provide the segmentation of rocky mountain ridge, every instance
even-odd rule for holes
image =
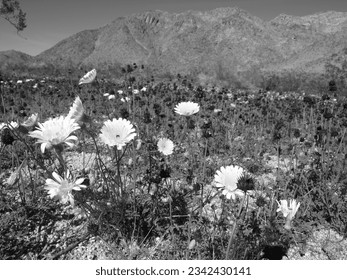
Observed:
[[[347,38],[347,13],[330,11],[302,17],[286,15],[282,14],[270,21],[265,21],[241,9],[234,7],[216,9],[204,12],[196,11],[188,11],[181,13],[171,13],[160,11],[151,11],[118,18],[109,24],[94,30],[88,30],[80,32],[63,40],[51,48],[32,58],[23,58],[24,63],[46,64],[50,63],[56,66],[71,67],[87,66],[99,68],[135,63],[144,65],[158,73],[202,75],[218,79],[221,75],[232,77],[240,73],[295,71],[300,72],[323,73],[325,64],[332,55],[341,53],[346,46]],[[0,51],[0,62],[8,64]]]

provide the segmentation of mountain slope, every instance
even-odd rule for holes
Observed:
[[[296,17],[285,15],[280,15],[270,22],[271,25],[281,32],[282,36],[288,38],[280,48],[289,50],[293,53],[284,61],[278,65],[274,65],[273,69],[277,68],[291,70],[301,70],[311,72],[320,72],[324,71],[324,64],[329,59],[332,54],[341,52],[345,45],[347,37],[347,13],[335,12],[328,12],[302,17]]]
[[[60,42],[50,49],[36,56],[35,60],[53,64],[57,66],[74,67],[86,65],[96,67],[100,69],[109,65],[121,65],[134,63],[143,64],[159,73],[184,74],[207,75],[218,79],[218,76],[231,77],[243,72],[252,71],[272,72],[285,71],[305,71],[315,73],[323,73],[325,64],[334,53],[342,53],[347,37],[347,13],[335,12],[328,12],[302,17],[297,17],[283,14],[268,22],[262,20],[239,8],[229,7],[204,12],[194,11],[188,11],[181,13],[171,13],[160,11],[152,11],[118,18],[106,26],[93,30],[82,31]]]
[[[94,51],[82,61],[86,63],[99,64],[110,62],[128,63],[133,62],[146,64],[157,69],[165,69],[174,73],[180,72],[187,73],[194,71],[204,71],[208,68],[214,68],[221,64],[228,68],[230,64],[235,65],[235,70],[244,70],[255,64],[264,64],[282,57],[274,46],[277,39],[275,30],[268,30],[267,23],[237,8],[222,8],[207,12],[194,12],[190,11],[179,14],[170,14],[165,12],[157,11],[134,15],[116,20],[110,24],[100,29]]]
[[[57,66],[65,66],[69,64],[74,65],[78,65],[87,57],[92,53],[94,49],[94,45],[98,35],[98,29],[94,30],[86,30],[78,33],[59,42],[51,48],[41,53],[34,58],[38,61],[43,61],[47,63],[51,63]]]
[[[17,51],[13,50],[10,50],[6,51],[0,51],[0,70],[4,70],[8,68],[10,68],[15,65],[19,65],[26,64],[32,62],[33,58],[33,57],[29,55],[22,52]]]

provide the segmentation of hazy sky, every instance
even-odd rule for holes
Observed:
[[[146,11],[159,9],[165,11],[178,13],[187,10],[197,10],[202,11],[209,10],[220,7],[236,6],[247,11],[253,15],[257,16],[265,20],[270,20],[278,15],[282,13],[300,16],[329,11],[333,10],[343,12],[347,12],[347,0],[19,0],[23,11],[27,13],[27,27],[21,34],[25,39],[18,36],[14,27],[7,23],[4,19],[0,18],[0,51],[13,49],[24,52],[31,55],[36,55],[45,50],[51,47],[61,40],[80,31],[87,29],[95,29],[109,23],[118,17]]]

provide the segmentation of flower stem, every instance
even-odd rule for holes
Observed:
[[[200,215],[202,214],[202,210],[204,206],[203,200],[204,190],[205,171],[206,167],[206,159],[208,143],[208,139],[206,137],[204,153],[203,165],[201,185],[201,202]]]
[[[240,204],[238,214],[233,225],[233,227],[229,240],[226,252],[225,259],[228,259],[229,254],[230,250],[234,235],[235,235],[236,230],[237,226],[241,213],[243,205],[245,201],[247,195],[245,194],[241,203]]]

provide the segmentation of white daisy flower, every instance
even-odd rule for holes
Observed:
[[[80,121],[83,118],[84,114],[85,111],[81,100],[79,96],[77,96],[74,102],[72,107],[71,107],[69,112],[67,116],[69,118],[75,121],[76,122]]]
[[[118,150],[121,150],[123,146],[124,146],[132,140],[133,140],[136,135],[134,126],[129,121],[125,119],[119,118],[120,119],[107,120],[101,130],[100,139],[101,137],[102,142],[111,147],[116,146]]]
[[[96,69],[94,69],[90,71],[83,76],[79,81],[79,85],[93,82],[96,77]]]
[[[160,138],[157,143],[158,151],[164,154],[165,155],[171,155],[173,152],[174,146],[173,142],[169,139],[165,138]]]
[[[288,218],[292,220],[294,217],[300,205],[300,201],[298,204],[295,199],[291,199],[289,202],[289,207],[287,200],[280,200],[280,202],[277,201],[278,205],[277,213],[278,212],[282,212],[283,216]]]
[[[188,116],[195,114],[199,111],[200,108],[198,104],[193,102],[189,102],[191,101],[187,102],[182,102],[177,105],[176,106],[174,110],[177,114],[181,115]]]
[[[225,167],[221,167],[221,169],[216,172],[214,179],[217,188],[221,188],[223,189],[222,193],[228,198],[226,199],[231,199],[229,198],[235,199],[236,195],[240,196],[244,196],[244,192],[237,188],[237,184],[239,179],[242,175],[244,171],[243,168],[236,166],[231,166],[233,165]]]
[[[38,120],[38,113],[35,113],[33,114],[26,120],[22,123],[21,122],[21,126],[23,126],[27,128],[29,128],[33,127],[37,124]]]
[[[29,130],[31,130],[38,122],[38,114],[36,113],[34,114],[33,114],[22,123],[18,126],[18,130],[22,133],[24,134],[28,134]]]
[[[43,123],[38,123],[39,128],[29,133],[29,136],[38,139],[37,143],[41,144],[41,150],[44,154],[45,148],[49,149],[56,146],[66,143],[69,147],[73,147],[74,143],[73,142],[77,140],[77,137],[71,134],[80,128],[80,127],[74,120],[63,116],[62,116],[49,120]]]
[[[125,98],[121,98],[121,100],[122,102],[126,102],[130,101],[130,98],[126,97]]]
[[[69,169],[63,178],[60,176],[55,172],[52,174],[55,180],[51,179],[46,179],[46,184],[44,188],[44,189],[48,191],[49,196],[53,199],[53,198],[58,199],[61,203],[65,204],[69,201],[72,206],[74,206],[74,200],[72,194],[72,190],[76,190],[77,191],[81,190],[81,188],[86,188],[86,186],[82,184],[84,180],[84,178],[76,179],[78,180],[74,181],[70,178],[70,174]]]
[[[291,228],[291,223],[297,211],[300,206],[300,201],[298,204],[295,199],[291,199],[289,202],[289,208],[287,200],[280,200],[280,202],[277,201],[278,205],[277,213],[278,212],[282,212],[283,216],[286,217],[286,223],[284,227],[285,229],[290,230]]]

